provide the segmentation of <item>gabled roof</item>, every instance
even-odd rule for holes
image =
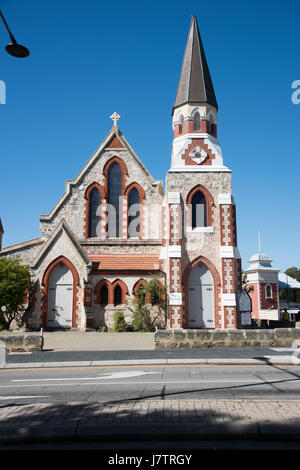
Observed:
[[[39,252],[36,257],[32,263],[30,267],[33,269],[35,269],[46,254],[51,246],[54,244],[58,236],[63,232],[65,233],[78,254],[86,265],[90,267],[92,265],[91,261],[77,240],[72,231],[64,219],[63,219],[51,235],[48,240]]]
[[[25,249],[32,246],[40,244],[44,244],[46,239],[44,237],[41,237],[23,242],[17,244],[11,245],[6,247],[1,250],[1,255],[16,251]]]
[[[81,171],[74,180],[67,180],[66,185],[65,192],[56,204],[48,215],[41,215],[39,220],[47,220],[51,219],[56,212],[66,199],[70,193],[71,187],[77,184],[80,180],[93,164],[99,156],[103,150],[107,148],[110,149],[122,150],[123,149],[129,151],[138,164],[153,182],[155,181],[154,179],[130,145],[120,130],[117,126],[113,126],[111,130],[103,141],[86,164]]]
[[[173,110],[174,113],[175,108],[187,103],[195,104],[204,103],[210,104],[218,110],[218,107],[212,82],[203,47],[198,27],[197,21],[194,15],[192,19],[187,42],[185,51],[177,93]]]

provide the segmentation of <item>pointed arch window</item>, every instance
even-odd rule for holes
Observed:
[[[133,238],[138,238],[140,234],[140,199],[138,189],[134,188],[129,192],[128,201],[128,237]]]
[[[122,304],[122,290],[120,286],[121,285],[116,285],[114,289],[114,306]]]
[[[199,112],[196,112],[194,115],[194,131],[200,130],[200,116]]]
[[[90,193],[89,198],[89,234],[88,232],[89,237],[95,237],[99,236],[99,232],[100,210],[100,193],[99,191],[95,186]]]
[[[192,228],[202,227],[206,227],[207,225],[207,206],[206,199],[204,195],[201,191],[197,191],[193,196],[191,201],[192,207]]]
[[[108,304],[108,289],[107,285],[104,284],[101,288],[100,293],[100,304],[103,306],[107,306]]]
[[[109,237],[120,238],[120,201],[122,190],[122,171],[118,163],[115,162],[109,167],[108,174],[108,235]]]

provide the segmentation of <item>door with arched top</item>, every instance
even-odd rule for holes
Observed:
[[[215,328],[214,311],[214,290],[213,277],[209,269],[204,264],[200,263],[193,268],[190,274],[188,287],[189,291],[189,328]]]
[[[50,275],[48,287],[48,304],[47,327],[54,328],[72,328],[73,294],[73,276],[69,268],[62,262],[60,262],[55,266]]]

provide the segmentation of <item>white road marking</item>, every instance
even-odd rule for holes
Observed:
[[[48,396],[48,395],[46,396],[0,396],[0,400],[17,399],[25,399],[29,398],[27,399],[38,398],[47,398]]]
[[[297,351],[300,352],[298,348],[287,348],[281,347],[283,348],[269,348],[272,350],[278,352],[293,352]]]
[[[9,355],[32,355],[32,352],[10,352]]]
[[[54,381],[63,381],[86,380],[93,380],[114,379],[127,378],[131,377],[135,377],[143,375],[156,374],[160,374],[160,372],[156,372],[134,371],[123,371],[121,372],[115,372],[108,374],[104,374],[100,376],[93,377],[65,378],[50,378],[40,379],[42,378],[36,379],[15,379],[11,381],[14,382],[33,382]]]

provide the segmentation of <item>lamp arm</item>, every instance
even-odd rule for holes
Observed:
[[[0,15],[7,30],[9,35],[12,42],[12,43],[16,44],[17,42],[10,29],[5,19],[3,14],[0,9]]]

